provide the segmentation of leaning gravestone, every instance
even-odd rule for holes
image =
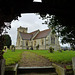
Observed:
[[[73,57],[72,60],[72,64],[74,75],[75,75],[75,57]]]

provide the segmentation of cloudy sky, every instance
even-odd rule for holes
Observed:
[[[11,36],[13,46],[14,45],[16,45],[17,33],[17,28],[21,26],[23,27],[27,27],[28,28],[28,32],[32,32],[39,29],[41,31],[49,28],[48,27],[48,26],[44,24],[41,23],[45,22],[41,19],[39,19],[40,16],[33,13],[28,13],[30,14],[26,13],[28,14],[21,14],[21,17],[17,18],[20,20],[12,21],[11,25],[11,29],[9,30],[7,30],[9,35]],[[62,46],[69,46],[69,44],[62,45],[61,43]]]

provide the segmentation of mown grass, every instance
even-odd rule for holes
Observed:
[[[8,51],[4,53],[3,56],[6,61],[6,65],[11,65],[17,63],[21,58],[22,52],[25,50],[15,50],[15,52],[10,51],[12,50],[6,50]]]
[[[24,52],[25,51],[29,51],[31,54],[32,52],[42,56],[48,59],[52,62],[59,63],[71,63],[72,61],[72,57],[75,57],[75,51],[64,51],[60,52],[56,51],[53,53],[51,53],[47,50],[15,50],[15,52],[13,52],[10,50],[8,50],[8,51],[3,54],[5,55],[3,55],[6,61],[6,65],[11,65],[16,63],[21,59],[23,51]],[[31,58],[31,57],[30,56],[30,58]]]
[[[75,51],[64,51],[60,52],[56,51],[53,53],[49,53],[49,51],[47,50],[34,50],[30,52],[33,52],[39,55],[44,56],[44,57],[49,59],[51,62],[62,63],[71,63],[72,61],[72,57],[75,57]]]

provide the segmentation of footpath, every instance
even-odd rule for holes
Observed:
[[[19,67],[38,67],[51,66],[51,62],[47,59],[41,56],[37,55],[34,53],[27,51],[25,51],[22,55],[22,57],[20,61],[19,62]]]

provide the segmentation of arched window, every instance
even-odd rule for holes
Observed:
[[[51,36],[51,44],[55,44],[55,37],[53,36]]]
[[[34,46],[36,46],[36,41],[34,41]]]
[[[43,39],[41,39],[41,45],[45,44],[44,43]]]
[[[20,37],[18,37],[18,45],[20,45]]]
[[[28,46],[28,41],[26,41],[26,46]]]

